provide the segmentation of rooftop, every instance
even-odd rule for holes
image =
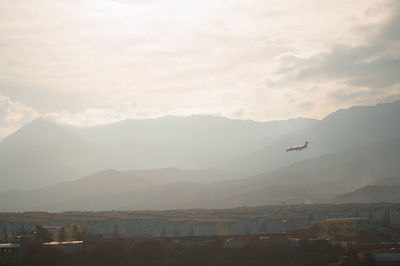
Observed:
[[[327,219],[327,221],[341,221],[356,220],[368,220],[368,218],[364,217],[350,217],[348,218],[335,218]]]
[[[134,211],[71,211],[58,213],[44,212],[10,212],[0,213],[0,222],[4,221],[10,223],[22,223],[29,226],[38,225],[46,225],[53,221],[65,220],[73,223],[88,222],[106,222],[113,219],[130,220],[145,220],[149,219],[160,220],[192,220],[199,221],[219,219],[235,220],[244,219],[255,219],[261,217],[267,217],[281,219],[283,218],[288,219],[304,219],[305,212],[314,212],[322,214],[326,212],[330,212],[350,210],[354,208],[361,210],[373,210],[379,208],[400,208],[400,203],[354,203],[350,204],[319,204],[277,205],[253,207],[245,207],[225,209],[195,209],[173,210],[160,210],[154,211],[150,210]],[[343,220],[356,219],[354,218],[339,218]]]

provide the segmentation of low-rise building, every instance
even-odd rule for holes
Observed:
[[[312,222],[311,227],[317,225],[321,226],[323,231],[328,232],[330,225],[335,225],[341,232],[348,233],[356,233],[360,231],[360,230],[364,230],[368,232],[374,232],[378,231],[382,229],[382,223],[381,221],[369,219],[365,217],[357,217],[353,218],[342,218],[328,219],[325,221]]]
[[[389,223],[391,228],[400,228],[400,205],[396,205],[394,206],[390,206],[389,209]]]

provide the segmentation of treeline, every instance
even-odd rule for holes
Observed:
[[[23,262],[23,266],[119,266],[142,265],[150,266],[155,265],[187,265],[200,266],[208,265],[213,266],[228,265],[232,266],[239,265],[305,265],[309,266],[316,265],[375,265],[373,258],[369,254],[354,250],[347,251],[338,246],[333,246],[325,242],[302,241],[296,246],[292,246],[287,243],[273,244],[260,241],[252,241],[247,246],[240,248],[230,248],[224,247],[223,242],[218,240],[210,240],[195,246],[190,246],[166,240],[156,239],[149,239],[133,242],[122,239],[103,239],[89,245],[82,251],[71,253],[61,246],[53,247],[36,245],[29,248]]]
[[[36,235],[37,239],[42,241],[43,242],[51,242],[55,240],[55,236],[57,240],[61,242],[69,240],[82,240],[86,234],[86,230],[82,228],[75,224],[72,224],[70,228],[61,227],[57,229],[56,235],[57,233],[57,238],[55,235],[49,232],[49,230],[41,226],[37,225],[36,228]]]

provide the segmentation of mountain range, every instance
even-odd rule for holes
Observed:
[[[147,209],[210,208],[289,203],[377,201],[397,200],[397,197],[385,197],[385,191],[394,190],[386,186],[400,183],[400,101],[366,107],[354,107],[332,113],[320,121],[305,119],[269,122],[239,121],[207,116],[171,117],[147,120],[131,120],[109,125],[90,128],[78,128],[59,125],[43,120],[34,121],[0,143],[1,176],[8,176],[6,189],[13,188],[0,194],[0,211],[45,210],[55,211],[68,210]],[[300,152],[285,152],[287,146],[299,144],[307,140],[312,142],[310,148]],[[135,165],[147,165],[151,170],[123,170]],[[187,166],[193,170],[176,169],[177,165]],[[154,167],[150,162],[154,153]],[[135,159],[144,155],[140,163]],[[123,169],[100,171],[108,168]],[[372,189],[382,192],[368,193]],[[64,159],[70,164],[62,164]],[[8,159],[11,165],[3,162]],[[126,161],[119,161],[120,156]]]
[[[333,200],[333,202],[342,203],[366,203],[389,202],[400,202],[400,185],[370,185],[363,187],[351,192],[346,193],[336,196]]]
[[[400,165],[398,160],[400,156],[400,137],[393,140],[382,142],[375,142],[356,146],[337,153],[324,155],[302,161],[286,167],[247,178],[206,183],[198,182],[209,176],[224,176],[224,172],[220,173],[212,171],[192,170],[183,170],[170,168],[136,171],[127,171],[121,172],[113,170],[102,171],[78,180],[67,182],[30,191],[10,191],[0,194],[0,210],[39,210],[64,211],[68,210],[143,209],[209,208],[220,208],[288,203],[337,202],[340,198],[339,194],[351,192],[361,187],[381,183],[388,179],[399,179]]]
[[[340,110],[330,114],[320,121],[308,127],[296,131],[290,132],[278,140],[268,145],[263,146],[257,151],[251,154],[242,156],[234,162],[230,162],[227,166],[231,169],[242,172],[247,175],[262,173],[266,171],[289,165],[298,161],[319,156],[325,154],[341,151],[353,146],[364,143],[379,141],[390,140],[400,136],[400,101],[395,102],[379,104],[375,106],[358,106]],[[297,152],[287,153],[284,148],[291,145],[304,143],[304,141],[311,141],[310,148],[307,152]]]
[[[61,125],[40,118],[25,126],[0,142],[0,174],[2,181],[0,192],[11,189],[29,189],[38,188],[42,186],[76,179],[104,169],[117,169],[122,170],[164,168],[177,167],[185,169],[216,169],[221,163],[251,152],[280,138],[283,134],[306,127],[313,124],[318,120],[310,119],[293,119],[284,121],[260,122],[228,119],[220,117],[206,116],[173,117],[169,116],[157,119],[135,120],[128,120],[108,125],[83,128]],[[236,173],[231,171],[231,177],[241,177]]]

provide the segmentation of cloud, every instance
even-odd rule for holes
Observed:
[[[116,122],[127,119],[134,118],[136,115],[136,108],[134,103],[127,103],[121,106],[116,106],[112,108],[90,108],[85,110],[81,112],[72,113],[65,110],[59,112],[55,112],[44,114],[42,118],[50,120],[57,123],[73,125],[82,127],[86,126],[90,126],[102,124],[107,124]]]
[[[313,86],[324,87],[319,101],[330,106],[374,103],[384,99],[389,100],[398,99],[400,94],[400,27],[400,3],[392,2],[391,6],[392,14],[386,22],[368,30],[363,29],[363,34],[367,37],[365,43],[354,45],[335,44],[329,51],[318,52],[310,56],[302,57],[292,53],[286,53],[276,57],[277,72],[279,77],[273,80],[267,78],[265,82],[267,87],[281,89],[290,86],[305,93]]]
[[[399,50],[393,18],[384,28],[379,27],[388,14],[387,0],[344,1],[338,4],[335,0],[295,0],[250,0],[245,2],[238,0],[185,0],[152,1],[136,0],[108,0],[68,1],[46,0],[35,2],[27,0],[16,1],[5,0],[0,3],[0,93],[34,108],[41,114],[66,123],[81,125],[103,124],[123,119],[178,114],[218,114],[231,117],[264,121],[302,116],[319,117],[351,103],[374,103],[395,94],[398,79],[395,75]],[[379,95],[367,91],[381,89]],[[135,102],[133,107],[125,102]]]
[[[12,100],[8,97],[0,95],[0,139],[10,134],[17,129],[23,125],[33,120],[39,116],[38,112],[32,108],[31,108],[20,103]]]
[[[223,95],[206,95],[211,98],[207,100],[204,99],[202,105],[194,106],[196,104],[182,105],[178,108],[153,108],[150,106],[140,106],[135,103],[128,102],[120,105],[109,108],[89,108],[80,112],[70,112],[66,110],[49,113],[42,115],[42,118],[58,123],[63,124],[72,125],[80,127],[87,127],[113,123],[129,119],[140,119],[155,118],[169,115],[178,116],[187,116],[195,114],[199,114],[221,116],[240,119],[245,114],[243,109],[235,108],[225,108],[222,102],[218,103],[219,108],[214,106],[213,101],[220,101],[219,97]]]

